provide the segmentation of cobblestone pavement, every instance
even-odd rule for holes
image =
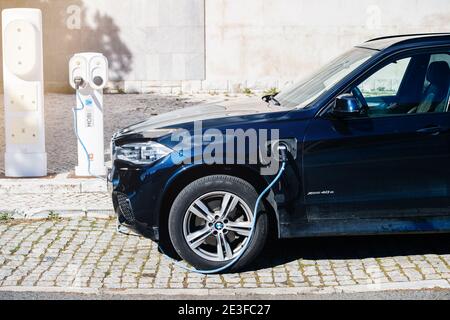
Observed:
[[[110,193],[104,192],[77,193],[68,193],[54,194],[47,193],[35,194],[0,194],[0,213],[7,213],[17,219],[24,218],[38,218],[47,217],[49,213],[54,212],[64,216],[85,213],[100,213],[108,215],[113,215],[114,211]]]
[[[157,245],[146,239],[133,236],[125,236],[116,233],[114,220],[87,218],[34,221],[13,221],[0,223],[0,289],[11,287],[81,288],[100,289],[208,289],[283,288],[308,288],[317,289],[341,287],[385,285],[403,283],[407,289],[409,284],[438,282],[450,289],[450,235],[393,236],[305,239],[273,242],[248,271],[238,274],[214,275],[207,276],[189,273],[176,266],[158,253]]]

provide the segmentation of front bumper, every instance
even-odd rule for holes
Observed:
[[[136,181],[142,172],[141,170],[130,171],[120,167],[113,166],[113,168],[108,170],[108,191],[112,198],[115,213],[118,219],[118,223],[139,234],[154,241],[159,241],[159,228],[156,226],[157,218],[156,210],[151,210],[156,206],[151,202],[143,201],[144,197],[149,200],[135,183],[130,183],[130,181]],[[141,187],[145,190],[145,184]]]
[[[124,225],[128,228],[154,241],[160,241],[160,218],[163,207],[163,201],[165,193],[168,188],[169,182],[179,167],[172,162],[171,157],[166,157],[148,166],[137,166],[121,160],[115,160],[112,167],[108,172],[108,189],[111,195],[114,207],[119,223]]]

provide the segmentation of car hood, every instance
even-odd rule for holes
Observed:
[[[198,121],[244,116],[277,112],[289,111],[291,110],[275,106],[272,106],[259,99],[249,99],[237,101],[225,101],[199,105],[178,110],[152,117],[147,120],[124,129],[118,132],[115,136],[117,138],[121,136],[139,134],[153,130],[169,128],[175,128],[181,125]]]

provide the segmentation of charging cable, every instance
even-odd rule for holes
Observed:
[[[189,272],[207,275],[210,274],[214,274],[222,272],[230,268],[236,264],[241,258],[247,250],[253,238],[255,233],[258,214],[258,209],[263,199],[266,195],[281,178],[286,168],[287,157],[287,153],[288,149],[286,145],[280,144],[278,148],[280,153],[280,158],[282,165],[277,175],[273,181],[269,185],[259,196],[257,199],[253,215],[253,221],[251,227],[250,235],[247,240],[243,248],[238,256],[224,266],[216,269],[208,270],[199,270],[192,268],[187,267],[180,262],[175,260],[171,258],[163,252],[161,248],[160,249],[163,255],[167,257],[167,259],[171,260],[175,265]]]
[[[278,183],[282,176],[286,168],[286,164],[288,160],[287,155],[289,148],[283,143],[278,146],[278,148],[280,155],[280,160],[282,164],[280,169],[278,173],[274,179],[267,187],[259,196],[255,204],[255,208],[253,214],[253,220],[251,226],[250,234],[244,246],[238,256],[237,256],[231,261],[225,265],[219,268],[208,270],[199,270],[194,268],[190,268],[186,266],[181,262],[175,260],[171,258],[165,253],[161,247],[159,248],[162,254],[170,261],[175,265],[189,272],[194,273],[206,275],[219,273],[225,271],[233,266],[240,260],[247,250],[254,236],[256,228],[257,219],[259,214],[258,210],[262,201],[268,192]],[[117,218],[116,225],[116,229],[118,233],[129,236],[136,236],[140,237],[140,235],[135,234],[126,232],[122,229],[122,225],[119,221],[119,218]]]

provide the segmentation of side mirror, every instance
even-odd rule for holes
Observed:
[[[341,117],[353,116],[361,114],[362,110],[362,108],[357,99],[351,94],[344,94],[336,98],[334,106],[332,112],[335,115]]]
[[[262,100],[267,103],[269,103],[271,100],[273,96],[271,95],[267,95],[263,97],[262,96]]]
[[[267,103],[270,103],[272,101],[276,106],[280,106],[280,104],[275,97],[276,97],[276,94],[272,95],[267,95],[263,97],[262,98],[263,101]]]

